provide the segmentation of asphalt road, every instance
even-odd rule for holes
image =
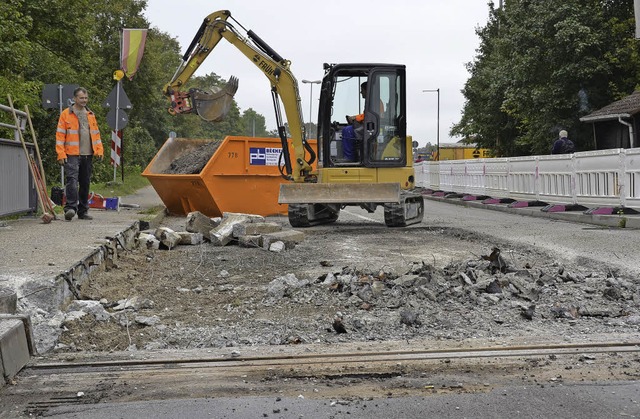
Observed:
[[[501,241],[510,241],[521,245],[538,247],[552,253],[559,259],[565,259],[571,262],[580,263],[590,260],[603,263],[636,274],[640,274],[640,258],[638,254],[640,243],[640,234],[636,228],[626,228],[610,227],[585,223],[593,221],[592,217],[576,213],[554,214],[542,214],[539,207],[514,210],[508,213],[505,207],[494,207],[487,209],[474,203],[466,203],[456,200],[426,199],[425,204],[425,214],[422,225],[437,227],[457,228],[496,238]],[[358,208],[349,207],[341,212],[339,220],[362,218],[383,223],[383,214],[380,209],[372,214]]]
[[[130,417],[139,419],[174,418],[259,418],[263,417],[282,418],[387,418],[420,419],[429,417],[436,418],[517,418],[521,419],[554,418],[574,419],[623,417],[628,418],[640,418],[640,385],[637,381],[604,385],[598,384],[562,385],[550,387],[523,386],[495,389],[488,393],[456,394],[420,397],[397,397],[381,399],[348,401],[311,398],[252,397],[161,400],[151,402],[109,403],[64,407],[49,410],[47,416],[54,418],[80,418],[105,419]]]

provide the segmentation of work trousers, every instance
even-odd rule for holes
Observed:
[[[68,209],[72,209],[80,216],[87,214],[89,207],[88,201],[89,197],[90,182],[92,171],[92,155],[83,155],[81,156],[67,156],[67,161],[64,166],[65,170],[65,188],[66,202],[64,207],[65,213]]]

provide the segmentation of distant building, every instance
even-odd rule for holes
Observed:
[[[591,123],[593,127],[593,135],[596,150],[616,148],[632,148],[640,146],[638,139],[638,119],[640,116],[640,91],[635,91],[634,93],[589,114],[580,118],[581,122]]]
[[[490,150],[477,148],[477,144],[473,143],[440,143],[440,161],[449,160],[457,160],[483,158],[491,158]],[[438,159],[434,156],[434,160]]]

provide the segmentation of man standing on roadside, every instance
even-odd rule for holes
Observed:
[[[79,87],[74,90],[74,103],[61,113],[58,123],[56,135],[56,150],[58,163],[64,166],[65,172],[65,188],[66,202],[64,207],[65,219],[70,222],[77,213],[79,219],[88,220],[93,219],[88,213],[88,199],[94,154],[101,161],[103,157],[103,147],[95,114],[87,108],[88,98],[88,92],[84,87]]]

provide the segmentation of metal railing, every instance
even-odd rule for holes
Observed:
[[[507,198],[519,201],[539,201],[555,204],[580,205],[588,208],[611,207],[631,208],[640,210],[640,148],[600,150],[561,155],[445,161],[435,162],[424,161],[415,164],[416,176],[416,185],[433,190],[496,198]]]
[[[0,217],[20,213],[37,211],[37,195],[34,181],[29,169],[29,164],[21,143],[18,130],[25,131],[27,113],[15,109],[15,111],[19,119],[19,126],[0,122]],[[12,108],[0,104],[0,111],[9,112],[11,121],[13,119]],[[33,143],[25,143],[29,152],[33,153],[35,148]],[[1,136],[8,131],[14,138],[5,138]]]

